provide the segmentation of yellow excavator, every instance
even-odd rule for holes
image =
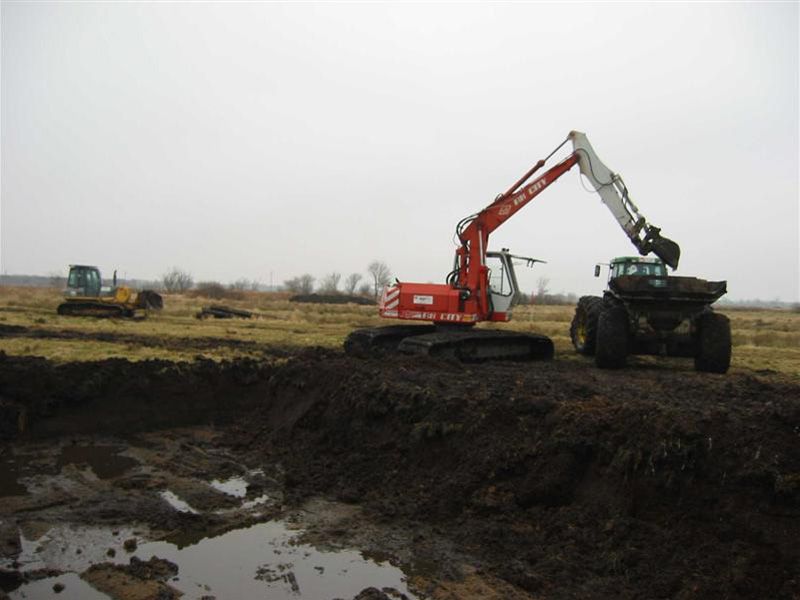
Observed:
[[[145,318],[150,310],[159,310],[163,308],[163,298],[153,290],[136,291],[126,286],[117,286],[117,276],[115,270],[111,287],[102,286],[101,274],[97,266],[81,265],[70,265],[70,269],[63,301],[57,309],[58,315],[77,316]]]

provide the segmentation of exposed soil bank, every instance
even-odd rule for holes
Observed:
[[[220,337],[183,337],[148,335],[147,334],[80,330],[68,329],[34,328],[17,325],[0,324],[0,336],[17,338],[103,342],[164,349],[172,351],[195,351],[200,352],[222,348],[258,353],[274,357],[288,356],[298,352],[297,348],[285,349],[274,346],[267,347],[255,341]]]
[[[331,351],[306,351],[277,366],[252,361],[179,363],[117,360],[56,366],[43,360],[0,356],[0,430],[6,438],[76,433],[145,430],[177,425],[226,422],[225,450],[254,468],[281,465],[290,505],[320,493],[365,506],[385,522],[418,527],[411,552],[424,553],[434,535],[447,537],[481,574],[511,583],[520,597],[553,598],[797,598],[800,591],[800,384],[773,374],[700,375],[672,362],[614,372],[598,371],[585,362],[469,365],[393,357],[380,361],[359,361]]]
[[[41,358],[8,356],[0,351],[0,441],[20,436],[29,437],[67,434],[124,434],[182,425],[223,424],[240,417],[265,396],[257,384],[268,381],[273,368],[266,362],[246,359],[219,363],[209,360],[176,363],[159,360],[132,362],[123,359],[57,364]]]
[[[800,592],[800,386],[776,376],[738,375],[718,376],[657,368],[635,368],[620,372],[601,372],[584,363],[495,364],[473,367],[398,359],[360,362],[333,354],[321,360],[296,359],[272,376],[268,398],[232,438],[246,448],[259,447],[254,458],[282,461],[289,475],[286,482],[295,498],[322,492],[371,507],[386,517],[410,517],[438,524],[493,572],[538,597],[676,597],[680,598],[797,597]]]

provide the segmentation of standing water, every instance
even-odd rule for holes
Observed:
[[[330,600],[334,598],[351,599],[366,587],[392,588],[412,599],[417,597],[408,592],[403,571],[387,562],[377,562],[364,558],[357,550],[321,551],[309,545],[296,542],[300,532],[289,528],[285,522],[273,521],[233,531],[180,548],[169,542],[144,542],[130,555],[122,549],[122,541],[130,532],[62,527],[53,528],[39,540],[23,540],[23,551],[19,558],[23,571],[41,568],[80,572],[93,563],[108,561],[126,565],[132,555],[146,561],[154,556],[171,561],[178,566],[178,575],[165,582],[182,592],[185,600],[209,597],[229,600],[259,598],[274,600]],[[12,599],[35,598],[106,598],[72,573],[26,584],[9,594]],[[53,589],[53,584],[62,582],[66,588],[58,594]],[[105,556],[107,548],[116,548],[116,556],[112,558]]]

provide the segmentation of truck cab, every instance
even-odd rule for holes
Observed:
[[[609,282],[620,277],[628,276],[649,278],[649,285],[656,288],[662,287],[666,287],[668,274],[666,266],[661,259],[650,257],[627,256],[613,258],[609,264],[609,269],[608,278]],[[601,265],[596,265],[595,270],[595,277],[599,276],[601,269]]]

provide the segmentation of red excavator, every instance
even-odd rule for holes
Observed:
[[[681,250],[676,243],[660,235],[660,229],[648,223],[630,198],[622,178],[612,172],[600,161],[583,133],[574,130],[558,147],[479,213],[464,218],[457,224],[456,233],[461,245],[456,250],[454,267],[444,285],[400,282],[385,288],[379,304],[381,317],[425,322],[429,325],[399,325],[359,329],[349,335],[344,344],[347,354],[366,356],[388,350],[456,358],[466,361],[497,359],[525,360],[553,358],[553,343],[544,335],[473,327],[477,323],[487,321],[508,322],[520,296],[514,269],[514,259],[521,259],[531,265],[537,260],[513,255],[506,249],[497,252],[487,251],[489,235],[576,164],[601,197],[641,255],[653,252],[674,270],[678,264]],[[569,140],[574,148],[570,155],[534,180],[528,181]]]

